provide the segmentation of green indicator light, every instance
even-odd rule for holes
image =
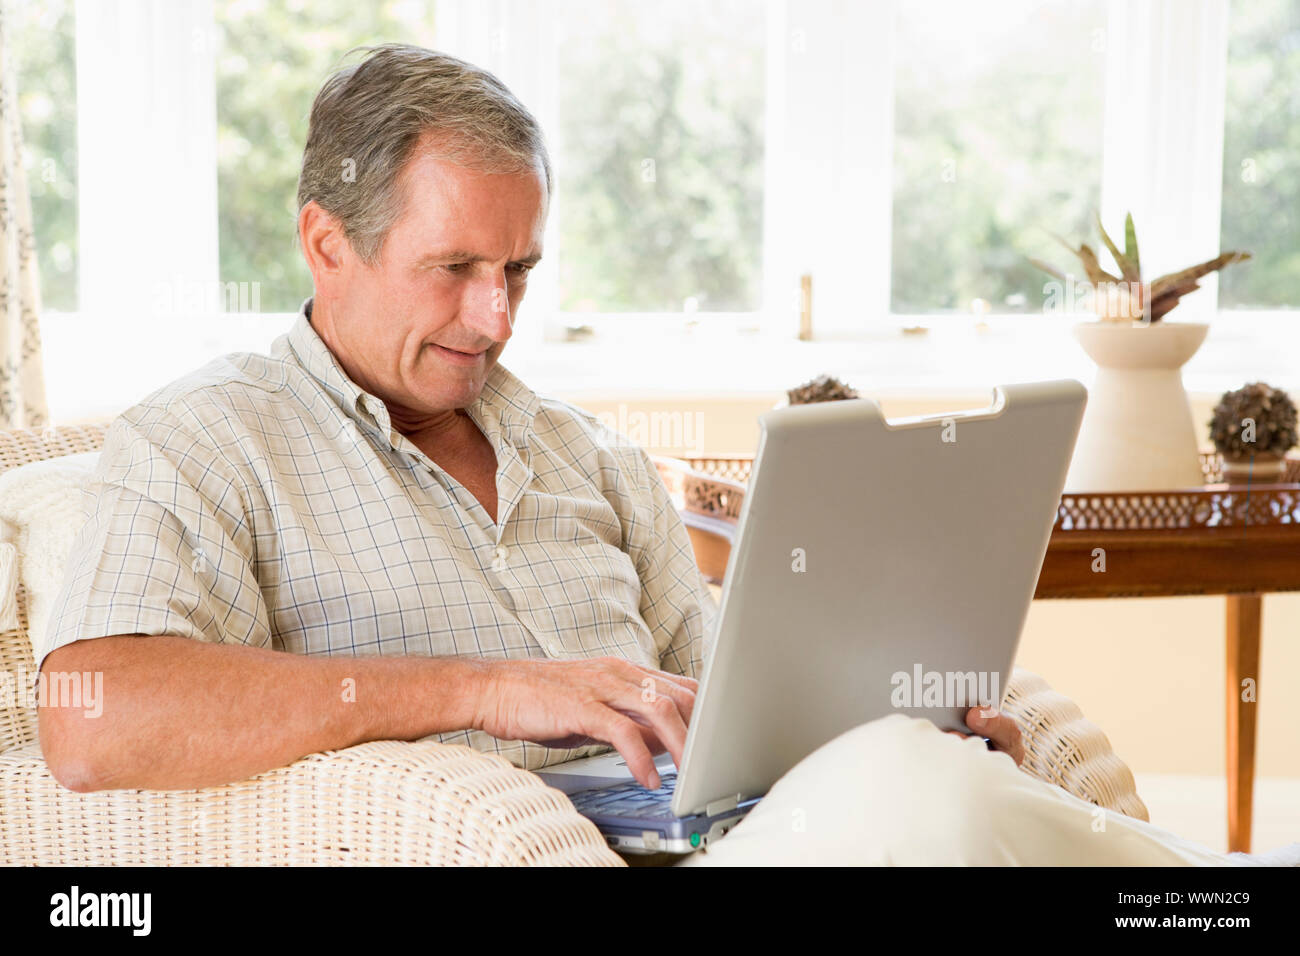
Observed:
[[[701,838],[699,832],[695,832],[690,835],[689,842],[693,848],[697,848],[700,846]]]

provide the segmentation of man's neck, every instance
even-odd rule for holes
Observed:
[[[466,423],[477,431],[462,409],[449,409],[432,412],[420,412],[397,405],[385,398],[370,383],[367,376],[345,358],[345,350],[340,347],[328,302],[323,303],[313,298],[306,312],[309,323],[351,381],[363,390],[381,399],[388,411],[391,425],[395,430],[418,444],[425,442],[435,445],[464,436]]]
[[[475,428],[463,409],[445,410],[429,414],[414,415],[386,403],[389,413],[390,422],[395,430],[414,441],[418,439],[436,442],[461,435],[467,424]]]

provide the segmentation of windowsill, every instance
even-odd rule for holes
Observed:
[[[851,339],[804,341],[736,330],[714,331],[705,325],[652,337],[609,334],[588,342],[543,344],[528,352],[504,360],[536,390],[570,395],[777,394],[820,374],[832,374],[874,396],[967,396],[1001,383],[1062,378],[1091,382],[1096,369],[1075,341],[1069,329],[1087,317],[1018,316],[893,316],[892,325]],[[1300,313],[1236,313],[1217,315],[1204,346],[1183,370],[1184,383],[1191,395],[1217,395],[1255,379],[1300,392]],[[925,328],[924,333],[904,334],[903,325]]]
[[[707,395],[774,395],[823,373],[835,375],[867,394],[879,397],[943,397],[985,393],[992,384],[1071,377],[1090,384],[1094,367],[1069,334],[1075,318],[1033,316],[986,317],[980,326],[974,317],[895,316],[897,327],[872,331],[854,339],[807,342],[697,323],[695,328],[648,337],[610,333],[590,342],[521,344],[505,351],[504,363],[538,392],[576,397]],[[291,326],[294,314],[145,319],[50,313],[42,321],[48,395],[54,421],[70,421],[114,415],[153,390],[220,355],[236,351],[268,351],[273,340]],[[1184,370],[1184,382],[1193,397],[1213,396],[1256,379],[1300,393],[1300,313],[1238,313],[1216,316],[1206,343]],[[176,328],[202,322],[202,334],[178,336]],[[901,325],[928,325],[925,334],[903,335]]]

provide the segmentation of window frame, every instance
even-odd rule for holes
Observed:
[[[766,0],[768,46],[762,306],[757,312],[631,315],[563,312],[558,307],[559,216],[550,216],[545,237],[550,268],[538,267],[511,351],[518,364],[540,368],[566,348],[562,327],[583,322],[597,331],[586,352],[609,358],[626,347],[631,326],[652,323],[656,340],[682,344],[718,339],[718,331],[749,332],[769,349],[786,349],[799,333],[799,276],[813,273],[813,341],[867,343],[903,327],[984,322],[999,315],[903,315],[890,312],[893,133],[893,26],[899,0],[869,5],[847,0]],[[78,0],[76,8],[81,291],[77,315],[113,320],[114,337],[157,333],[164,321],[138,308],[138,296],[150,290],[120,278],[141,275],[175,289],[218,282],[217,162],[213,1],[178,4],[164,0]],[[1108,0],[1104,141],[1129,144],[1124,153],[1103,150],[1101,177],[1102,215],[1109,223],[1131,208],[1144,231],[1144,261],[1151,269],[1178,266],[1218,253],[1230,0]],[[528,103],[547,132],[556,131],[558,52],[548,7],[530,0],[436,0],[441,48],[492,69]],[[248,321],[231,322],[227,313],[177,309],[174,316],[206,323],[208,331],[185,342],[230,352],[259,337]],[[1217,311],[1217,283],[1211,278],[1186,309],[1202,315],[1276,317],[1278,310]],[[292,314],[263,313],[276,335],[292,320]],[[148,195],[121,187],[124,181],[148,183]],[[185,197],[185,215],[177,217],[177,197]]]

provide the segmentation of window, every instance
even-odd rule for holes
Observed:
[[[9,10],[13,32],[8,49],[15,55],[17,74],[20,78],[18,106],[24,139],[24,164],[31,200],[43,308],[52,311],[73,311],[78,305],[77,159],[75,45],[73,0],[19,0]]]
[[[1293,0],[1236,0],[1231,7],[1225,114],[1221,248],[1251,251],[1253,261],[1223,271],[1219,281],[1221,308],[1275,308],[1300,306],[1300,5]]]
[[[112,409],[222,352],[267,348],[311,286],[294,237],[296,180],[312,97],[351,47],[395,40],[429,45],[493,70],[539,118],[550,144],[559,188],[512,357],[565,383],[590,382],[633,349],[648,370],[665,366],[648,351],[712,362],[725,349],[739,367],[727,386],[764,388],[816,350],[790,344],[799,327],[801,276],[812,274],[813,338],[904,375],[968,375],[992,353],[1003,378],[1042,372],[1033,350],[1074,348],[1041,312],[1046,278],[1026,262],[1029,256],[1072,265],[1050,234],[1095,242],[1095,210],[1116,226],[1133,210],[1147,269],[1159,274],[1208,257],[1217,243],[1254,252],[1255,260],[1212,277],[1179,317],[1207,318],[1217,302],[1227,312],[1300,307],[1300,12],[1297,0],[1003,0],[996,12],[959,0],[664,0],[194,0],[9,0],[45,311],[43,325],[55,415],[89,414],[83,384],[106,361],[120,371],[96,393],[96,408]],[[1214,324],[1212,343],[1188,366],[1189,379],[1234,388],[1252,355],[1284,357],[1298,332],[1287,316],[1240,314]],[[932,323],[930,336],[909,336],[911,365],[888,358],[902,327],[927,325],[916,315],[1006,313],[1004,321]],[[943,348],[940,338],[974,330],[982,346]],[[681,367],[681,380],[697,383],[715,374]]]
[[[216,53],[219,247],[220,275],[224,283],[246,284],[258,290],[259,310],[266,312],[295,312],[311,291],[311,277],[296,243],[297,184],[310,106],[322,81],[354,46],[397,41],[435,47],[433,4],[393,1],[357,4],[354,0],[218,0],[214,11],[218,41]]]
[[[896,32],[891,301],[893,312],[1037,312],[1042,308],[1044,275],[1026,262],[1026,255],[1058,261],[1065,252],[1049,237],[1052,232],[1073,240],[1095,233],[1094,217],[1099,205],[1104,87],[1106,6],[1102,0],[1069,4],[1044,0],[1016,0],[999,4],[994,16],[986,5],[955,0],[899,4]]]
[[[559,187],[560,309],[575,312],[706,312],[757,311],[760,306],[763,202],[764,16],[753,0],[726,0],[703,4],[690,0],[646,4],[637,0],[565,0],[554,8],[560,52],[558,130],[551,132]]]
[[[551,6],[563,57],[558,128],[548,129],[560,193],[557,204],[561,310],[581,312],[753,311],[759,308],[762,224],[764,19],[752,16],[753,0],[730,0],[705,6],[680,0],[651,7],[634,0],[564,0]],[[310,103],[320,82],[351,47],[394,40],[444,48],[435,33],[435,4],[401,2],[361,5],[341,0],[305,4],[246,0],[218,0],[215,10],[217,33],[218,204],[221,281],[257,284],[262,312],[293,312],[310,289],[310,276],[295,245],[296,184]]]

